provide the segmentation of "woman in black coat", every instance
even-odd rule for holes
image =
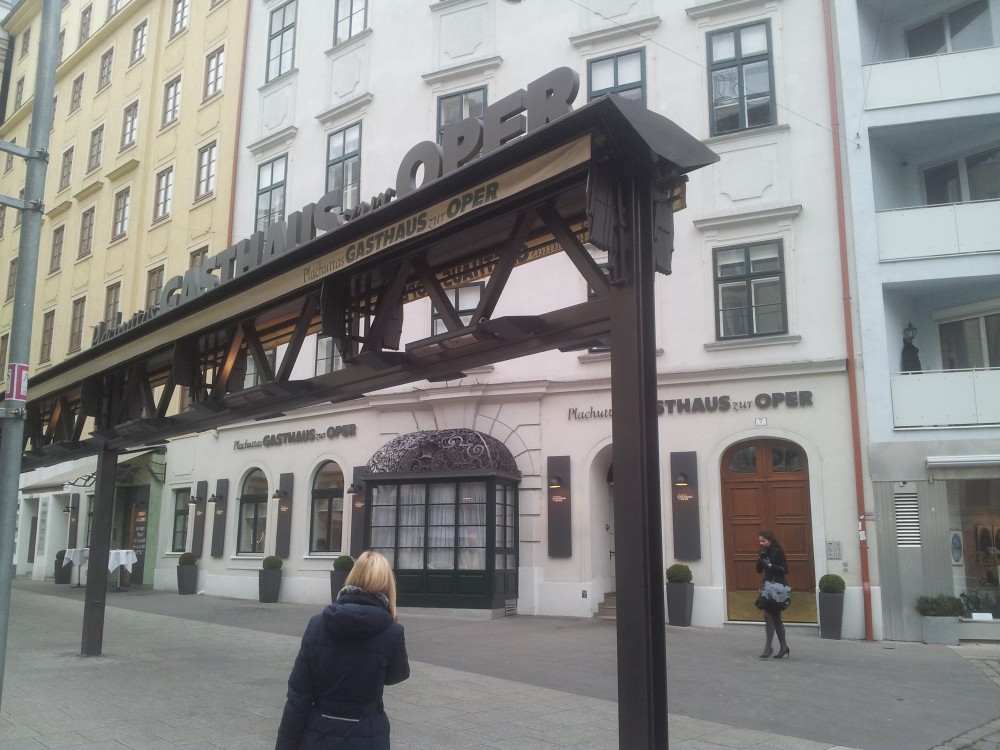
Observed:
[[[772,531],[763,530],[758,533],[760,548],[759,556],[756,566],[757,572],[764,572],[764,582],[775,582],[787,585],[786,580],[788,565],[785,553]],[[790,656],[790,650],[786,643],[784,625],[781,618],[782,606],[766,598],[763,611],[766,633],[766,644],[764,650],[760,655],[762,659],[771,657],[773,636],[777,634],[780,649],[772,658],[779,658]]]
[[[409,666],[405,646],[403,627],[397,621],[395,579],[390,565],[383,555],[368,550],[359,557],[336,601],[310,620],[288,681],[287,699],[278,732],[275,750],[389,750],[389,722],[382,702],[384,686],[401,682],[409,677]]]

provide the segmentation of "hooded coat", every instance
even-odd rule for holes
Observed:
[[[385,597],[351,586],[342,590],[336,601],[310,620],[288,681],[287,699],[278,732],[275,750],[388,750],[390,726],[382,702],[384,685],[396,684],[408,678],[410,671],[406,652],[403,627],[392,619]]]

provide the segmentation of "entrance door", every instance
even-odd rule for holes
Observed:
[[[759,550],[758,532],[763,529],[772,529],[785,551],[789,566],[788,583],[793,589],[793,603],[783,616],[786,621],[816,622],[815,585],[807,459],[803,450],[793,443],[779,440],[757,440],[735,445],[724,454],[721,468],[724,533],[726,556],[728,615],[729,620],[762,620],[762,615],[753,605],[763,576],[755,570]]]

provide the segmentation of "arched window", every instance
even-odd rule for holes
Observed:
[[[240,497],[240,506],[237,545],[237,553],[263,553],[266,535],[268,496],[268,485],[264,473],[259,469],[254,469],[244,480]]]
[[[343,538],[343,520],[344,474],[336,462],[326,462],[321,466],[314,479],[311,498],[311,519],[309,553],[324,553],[342,550]]]

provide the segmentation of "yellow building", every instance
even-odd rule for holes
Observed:
[[[51,131],[29,371],[34,375],[90,346],[95,326],[126,321],[136,312],[157,305],[163,282],[229,245],[232,221],[232,181],[239,120],[240,80],[246,35],[248,3],[232,0],[64,0],[61,13],[54,125]],[[22,0],[2,24],[11,38],[7,92],[0,138],[26,145],[30,124],[41,21],[42,0]],[[20,212],[0,207],[0,277],[6,285],[0,316],[0,355],[6,363],[19,239]],[[25,162],[9,155],[0,167],[0,192],[15,197],[24,192]]]

